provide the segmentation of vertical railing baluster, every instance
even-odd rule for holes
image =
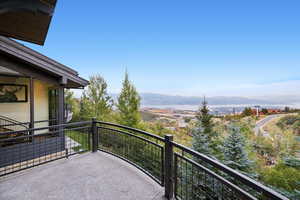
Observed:
[[[160,149],[161,163],[161,183],[163,187],[165,184],[165,179],[164,181],[165,173],[165,168],[164,170],[165,166],[165,162],[164,153],[164,148],[162,148]]]
[[[93,118],[92,121],[92,152],[97,152],[98,148],[98,142],[99,144],[98,138],[97,123],[95,118]]]
[[[173,139],[173,135],[165,135],[165,178],[164,176],[165,182],[165,197],[168,199],[172,199],[173,195],[173,189],[174,191],[173,184],[173,172],[172,168],[173,162],[173,145],[172,143]]]
[[[173,168],[174,174],[174,195],[176,199],[176,195],[178,191],[177,192],[178,184],[178,179],[177,181],[178,173],[177,175],[178,171],[177,169],[178,167],[178,158],[176,154],[174,154],[175,159],[174,164],[174,170]]]

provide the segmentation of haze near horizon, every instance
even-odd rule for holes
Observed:
[[[299,1],[253,1],[249,2],[233,1],[211,1],[207,2],[191,1],[187,2],[161,1],[154,0],[150,2],[132,1],[121,2],[113,1],[106,2],[92,1],[92,3],[79,4],[69,1],[59,1],[55,13],[46,42],[44,47],[26,43],[30,47],[75,69],[85,78],[97,73],[103,76],[108,84],[109,93],[119,93],[125,69],[129,71],[130,78],[140,92],[154,93],[189,96],[254,96],[297,95],[300,89],[300,22]],[[81,10],[80,15],[73,10]]]

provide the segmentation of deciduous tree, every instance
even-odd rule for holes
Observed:
[[[97,120],[106,121],[108,120],[110,115],[112,111],[112,107],[113,103],[112,98],[108,95],[107,88],[107,84],[105,80],[99,75],[95,75],[90,77],[90,83],[86,90],[85,90],[81,99],[81,110],[82,118],[90,118],[95,117]]]

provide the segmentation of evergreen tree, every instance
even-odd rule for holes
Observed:
[[[248,159],[248,154],[246,150],[246,144],[245,139],[241,133],[239,128],[235,126],[230,126],[229,129],[230,129],[229,136],[225,139],[223,153],[224,151],[224,158],[225,164],[231,167],[231,168],[243,171],[247,171],[246,172],[250,170],[251,163]]]
[[[110,115],[112,111],[112,107],[113,103],[111,97],[108,95],[107,90],[107,84],[105,80],[99,75],[95,75],[90,77],[90,83],[86,91],[83,93],[81,101],[81,110],[82,118],[90,118],[95,117],[97,120],[106,121],[109,119],[109,115]]]
[[[209,155],[213,154],[212,153],[212,151],[210,147],[210,141],[208,135],[204,132],[204,128],[202,128],[200,124],[193,129],[192,130],[192,148],[197,151],[204,154]]]
[[[139,112],[140,106],[140,101],[141,99],[136,89],[133,84],[129,81],[128,73],[126,71],[125,76],[125,78],[123,82],[123,85],[122,90],[118,98],[118,102],[117,106],[119,113],[118,122],[126,126],[133,127],[137,128],[141,120],[140,111]]]
[[[196,116],[197,119],[203,129],[202,131],[209,136],[207,137],[209,138],[214,137],[212,129],[213,127],[212,119],[212,115],[209,114],[209,111],[205,97],[202,103],[202,107],[199,110]]]
[[[209,108],[208,110],[206,99],[205,101],[205,97],[203,103],[202,101],[202,106],[199,110],[196,116],[197,120],[195,127],[192,130],[192,137],[193,135],[192,142],[192,148],[197,151],[201,153],[203,153],[207,155],[212,155],[214,152],[216,146],[215,143],[216,134],[213,130],[212,114],[211,116],[209,113]]]

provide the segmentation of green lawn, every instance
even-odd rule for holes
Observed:
[[[80,146],[73,147],[72,149],[75,151],[90,150],[89,138],[89,134],[84,132],[78,131],[74,131],[70,130],[72,131],[65,131],[65,135],[72,139],[73,140],[80,144]]]

